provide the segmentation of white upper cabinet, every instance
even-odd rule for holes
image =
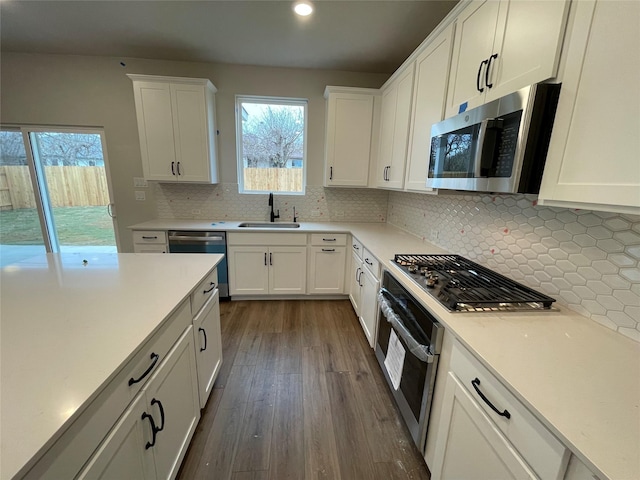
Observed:
[[[539,204],[640,214],[640,46],[640,1],[579,1],[574,3],[575,15],[573,27],[570,33],[559,103],[539,196]]]
[[[470,3],[457,17],[452,62],[450,71],[446,118],[459,113],[463,104],[469,109],[503,96],[526,86],[555,77],[567,19],[569,2],[562,0],[537,1],[533,0],[512,0],[508,1],[478,0]]]
[[[374,123],[374,111],[375,101],[379,91],[374,89],[339,87],[327,86],[325,92],[327,103],[324,186],[339,186],[362,187],[368,186],[372,134]]]
[[[411,110],[413,83],[415,64],[411,63],[399,75],[383,88],[382,95],[380,133],[378,157],[376,176],[376,185],[383,188],[398,189],[403,188]]]
[[[451,56],[451,50],[453,39],[454,26],[453,23],[428,44],[415,60],[415,76],[409,146],[405,182],[404,186],[405,190],[420,191],[432,191],[426,187],[426,182],[430,150],[430,135],[432,125],[442,120],[444,116],[446,101],[447,82]]]
[[[215,94],[216,89],[209,80],[177,77],[162,77],[130,74],[133,85],[144,175],[146,179],[165,182],[218,183],[218,170],[216,156]]]

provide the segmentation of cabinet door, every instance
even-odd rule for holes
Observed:
[[[345,247],[309,247],[309,286],[308,293],[313,294],[342,294],[344,288],[346,249]]]
[[[359,318],[361,311],[361,275],[363,271],[363,266],[362,261],[356,253],[352,253],[351,270],[351,275],[349,297],[356,314]]]
[[[193,320],[193,324],[195,340],[196,362],[198,378],[198,387],[200,403],[200,407],[204,408],[222,364],[222,353],[220,320],[219,299],[219,292],[217,288],[214,294],[207,303]]]
[[[458,114],[461,104],[467,103],[467,109],[473,108],[484,103],[486,88],[484,87],[486,66],[483,62],[491,57],[497,23],[499,6],[502,2],[490,0],[475,0],[456,18],[455,36],[451,66],[447,99],[446,118]],[[531,29],[539,28],[539,25],[532,24],[527,27]]]
[[[576,13],[570,39],[559,102],[539,196],[540,204],[640,214],[640,170],[638,160],[640,156],[640,117],[639,113],[640,97],[640,56],[637,49],[640,44],[640,3],[636,1],[617,2],[600,1],[596,2],[574,2]]]
[[[231,295],[260,295],[269,293],[269,282],[268,253],[266,247],[254,246],[242,246],[240,247],[228,247],[228,254],[229,284]]]
[[[269,293],[276,294],[302,294],[306,293],[306,253],[307,247],[287,247],[269,247]]]
[[[172,84],[170,85],[173,117],[174,135],[176,146],[176,167],[178,174],[178,180],[183,181],[211,183],[211,168],[209,154],[209,136],[207,120],[206,85]]]
[[[360,322],[371,347],[375,349],[375,343],[377,331],[378,309],[377,298],[379,283],[372,273],[365,267],[361,277],[362,289]]]
[[[134,81],[134,92],[144,174],[146,179],[160,181],[176,181],[177,177],[172,172],[172,162],[174,162],[174,173],[176,160],[170,87],[169,83]]]
[[[536,479],[535,475],[482,409],[459,382],[453,373],[449,371],[443,401],[443,406],[440,422],[437,428],[437,439],[432,475],[433,480],[462,479],[473,478],[474,480],[517,479]]]
[[[148,420],[142,418],[146,405],[145,394],[141,393],[135,399],[122,416],[105,439],[99,448],[79,474],[77,478],[81,480],[99,479],[104,480],[119,480],[127,478],[150,480],[156,477],[153,454],[152,450],[144,447],[147,441],[145,433],[148,429]]]
[[[198,381],[195,361],[193,327],[189,326],[177,342],[163,364],[144,388],[147,404],[147,413],[152,416],[158,429],[155,445],[149,449],[153,452],[158,479],[171,479],[175,477],[191,440],[200,416],[200,407],[198,393]]]
[[[403,189],[406,162],[410,119],[413,87],[413,80],[415,64],[413,62],[397,80],[397,93],[395,111],[395,123],[393,131],[393,143],[390,167],[387,172],[387,181],[384,186],[388,188],[399,189]]]
[[[328,100],[327,111],[326,155],[325,166],[325,186],[367,186],[368,182],[374,107],[374,95],[368,94],[331,93]]]
[[[392,160],[396,110],[397,99],[398,95],[398,85],[394,83],[387,88],[382,94],[381,105],[381,113],[378,158],[376,173],[376,183],[378,187],[386,187],[388,172]]]
[[[427,189],[426,184],[430,151],[430,137],[432,125],[443,119],[446,102],[447,74],[450,64],[454,25],[452,24],[436,38],[425,49],[416,60],[414,89],[411,128],[405,183],[405,190],[424,191],[433,189]]]
[[[167,249],[166,245],[141,244],[134,244],[134,253],[167,253]]]
[[[493,50],[486,55],[497,53],[498,55],[491,63],[488,83],[493,87],[487,88],[485,101],[489,102],[525,87],[556,76],[570,2],[562,0],[546,0],[544,1],[518,1],[500,2],[500,9]]]

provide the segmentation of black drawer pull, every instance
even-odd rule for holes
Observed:
[[[333,249],[324,249],[323,247],[322,252],[334,252],[337,250]]]
[[[334,238],[324,238],[321,240],[328,242],[334,242],[338,239]]]
[[[207,337],[205,329],[204,329],[200,327],[198,330],[200,333],[200,331],[203,333],[204,337],[204,346],[200,348],[200,352],[205,351],[207,347]]]
[[[511,416],[508,410],[505,409],[503,412],[500,412],[487,398],[478,388],[480,384],[480,380],[476,377],[471,383],[478,394],[482,399],[493,411],[499,415],[510,419]]]
[[[358,246],[355,244],[353,244],[353,248],[356,250],[359,250],[359,246]]]
[[[148,240],[157,239],[159,238],[156,236],[142,236],[142,239]]]
[[[156,431],[159,432],[163,430],[165,425],[165,415],[162,403],[158,400],[154,398],[153,398],[150,404],[153,405],[157,404],[159,408],[160,412],[161,420],[161,426],[157,427]]]
[[[144,412],[141,417],[142,420],[146,419],[145,418],[149,419],[151,425],[152,433],[153,437],[151,442],[147,442],[144,449],[148,449],[154,446],[156,442],[156,438],[158,430],[153,419],[153,417],[146,412]]]
[[[203,290],[203,294],[206,294],[212,292],[216,287],[216,286],[214,282],[210,282],[210,284],[211,288]]]
[[[370,262],[368,258],[365,258],[365,263],[368,265],[372,266],[373,264],[374,263]]]
[[[128,384],[130,386],[141,381],[152,371],[156,364],[159,358],[159,355],[153,352],[152,352],[149,359],[153,360],[151,364],[147,369],[138,379],[134,379],[133,377],[129,379]]]

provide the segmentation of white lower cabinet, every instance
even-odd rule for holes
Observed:
[[[361,282],[362,268],[363,264],[362,260],[356,251],[352,252],[351,271],[351,276],[349,293],[349,297],[355,312],[358,317],[360,316],[361,308],[362,285]]]
[[[228,250],[230,289],[230,295],[302,294],[306,293],[306,247],[298,246],[230,246]]]
[[[361,276],[361,303],[359,319],[368,341],[371,347],[375,349],[375,343],[377,331],[378,310],[377,299],[377,295],[379,287],[379,281],[368,268],[363,268],[363,272]]]
[[[128,408],[80,474],[78,478],[89,479],[155,478],[162,479],[170,479],[175,478],[200,416],[194,347],[193,326],[188,326],[167,357]]]
[[[195,347],[200,407],[204,408],[213,388],[214,383],[220,370],[222,363],[222,352],[220,318],[219,301],[219,292],[216,288],[214,295],[205,304],[193,319],[193,331],[195,339]]]
[[[143,231],[135,230],[132,232],[134,253],[168,253],[168,247],[166,231]]]
[[[431,470],[433,480],[462,479],[492,480],[497,479],[540,479],[561,480],[565,473],[570,453],[559,440],[555,437],[468,352],[455,341],[453,348],[442,403],[435,429],[435,448]]]
[[[325,247],[315,246],[308,247],[309,260],[308,293],[313,294],[342,294],[344,289],[344,277],[346,254],[346,247],[342,246],[338,247],[330,246]]]

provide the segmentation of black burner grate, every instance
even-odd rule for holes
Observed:
[[[403,267],[415,265],[419,268],[426,268],[439,278],[439,287],[436,294],[437,298],[449,308],[453,310],[473,310],[521,308],[550,308],[555,299],[547,296],[465,258],[457,255],[439,255],[399,254],[394,257],[394,262]]]

